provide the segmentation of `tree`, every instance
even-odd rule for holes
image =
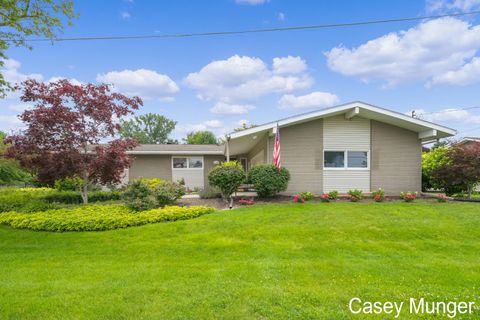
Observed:
[[[232,206],[233,200],[231,196],[245,180],[245,172],[242,166],[238,162],[234,161],[226,162],[221,164],[214,167],[209,173],[208,178],[209,184],[219,189],[221,193],[223,199],[226,201],[230,200],[230,209]]]
[[[143,144],[162,144],[175,142],[168,137],[178,123],[161,115],[149,113],[141,116],[136,116],[131,120],[122,120],[120,134],[124,138],[132,138]]]
[[[19,47],[22,46],[31,49],[31,46],[27,42],[27,38],[32,36],[41,37],[54,40],[57,35],[63,32],[63,23],[62,18],[66,20],[66,24],[71,25],[73,19],[77,17],[73,9],[73,0],[61,0],[57,1],[51,0],[2,0],[0,7],[0,66],[3,66],[6,58],[5,51],[12,45]],[[8,83],[2,74],[0,74],[0,96],[5,96],[6,91],[13,88]]]
[[[427,152],[422,152],[422,190],[426,191],[427,190],[432,188],[437,189],[444,189],[443,181],[438,181],[432,177],[432,171],[447,164],[451,161],[448,156],[448,147],[438,147],[436,148],[432,148],[432,150]]]
[[[184,141],[188,144],[217,144],[218,142],[217,138],[216,138],[215,134],[210,131],[196,131],[198,132],[193,132],[189,133]]]
[[[12,184],[25,183],[31,181],[31,175],[27,171],[23,170],[16,161],[9,159],[4,158],[4,153],[7,147],[7,146],[4,142],[6,135],[5,133],[0,131],[0,185],[7,185]]]
[[[469,199],[476,184],[480,183],[480,145],[476,145],[467,148],[463,148],[458,146],[448,149],[447,155],[450,160],[432,171],[432,177],[444,185],[445,191],[449,196],[458,190],[467,192]]]
[[[6,151],[7,156],[18,160],[22,166],[36,173],[39,181],[53,184],[55,180],[69,177],[80,176],[84,182],[82,186],[82,198],[84,203],[88,202],[88,186],[94,183],[111,184],[120,182],[124,169],[131,165],[132,158],[125,153],[137,145],[136,141],[132,139],[114,139],[120,128],[118,119],[131,113],[143,104],[140,98],[136,97],[129,98],[119,93],[111,92],[110,87],[104,84],[97,85],[91,84],[74,85],[67,80],[61,80],[49,83],[41,83],[34,80],[27,80],[21,84],[22,94],[21,98],[22,102],[30,102],[34,104],[34,108],[23,112],[20,117],[27,127],[20,134],[7,137],[7,142],[12,144]],[[111,138],[113,140],[104,144],[99,143]]]
[[[257,127],[259,125],[254,124],[248,125],[248,124],[244,122],[241,127],[235,128],[234,129],[235,132],[239,132],[244,130]]]

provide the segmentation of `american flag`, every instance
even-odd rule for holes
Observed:
[[[274,165],[278,168],[279,172],[281,168],[281,161],[280,146],[281,148],[280,139],[280,133],[278,123],[277,124],[275,138],[274,148],[273,153],[273,159]]]

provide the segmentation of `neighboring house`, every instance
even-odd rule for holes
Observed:
[[[141,177],[156,177],[175,180],[183,177],[188,187],[206,186],[208,170],[221,160],[239,160],[246,170],[259,163],[272,163],[274,134],[278,124],[280,129],[281,143],[281,165],[290,171],[291,179],[286,194],[292,194],[309,190],[317,194],[334,190],[344,193],[351,189],[359,189],[367,193],[382,186],[388,194],[397,194],[402,191],[421,191],[421,159],[422,145],[457,134],[455,130],[389,110],[360,102],[353,102],[276,121],[227,135],[226,146],[178,145],[143,145],[131,152],[137,158],[129,172],[129,179]],[[202,169],[191,168],[191,164],[202,158]]]
[[[457,145],[463,147],[478,146],[480,145],[480,137],[465,137],[464,139],[457,143]]]

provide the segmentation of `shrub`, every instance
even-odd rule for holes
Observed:
[[[29,212],[35,211],[35,208],[45,208],[47,209],[52,207],[54,205],[46,204],[43,197],[51,193],[57,192],[53,189],[47,188],[5,188],[0,190],[0,212],[12,211]]]
[[[76,191],[56,191],[46,195],[42,198],[45,202],[50,203],[79,204],[83,202],[82,200],[81,193]],[[121,192],[117,191],[94,191],[89,193],[89,202],[99,202],[115,200],[121,200]]]
[[[339,194],[337,190],[333,190],[329,192],[328,195],[329,196],[331,200],[337,200],[338,198],[338,194]]]
[[[253,199],[253,198],[251,199],[243,199],[239,200],[239,203],[242,205],[254,205],[255,203]]]
[[[309,201],[313,199],[314,198],[314,194],[311,192],[306,191],[308,192],[303,192],[299,194],[300,197],[306,201]]]
[[[215,188],[211,187],[209,187],[199,191],[199,197],[203,199],[220,198],[221,196],[221,194],[219,190]]]
[[[360,201],[363,197],[363,192],[361,190],[355,189],[353,190],[349,190],[348,193],[350,200],[350,201],[355,202],[356,202]]]
[[[8,225],[17,229],[29,229],[39,231],[52,231],[56,232],[75,231],[97,231],[108,230],[161,222],[191,219],[206,214],[214,212],[213,208],[199,206],[195,207],[180,207],[174,206],[154,209],[137,213],[132,211],[127,206],[115,204],[116,205],[87,205],[75,208],[50,210],[28,214],[16,212],[9,212],[0,214],[0,224]]]
[[[74,177],[66,178],[58,180],[55,181],[54,186],[56,190],[61,191],[80,191],[84,184],[84,182],[80,177],[76,176]]]
[[[168,205],[174,204],[176,200],[182,197],[185,193],[185,187],[178,183],[172,181],[164,180],[156,186],[153,191],[155,197],[157,201],[158,206],[162,207]]]
[[[321,202],[329,202],[333,200],[334,200],[329,194],[325,193],[320,197]]]
[[[299,196],[300,195],[295,195],[292,200],[292,202],[297,203],[303,203],[306,201]]]
[[[371,193],[374,201],[377,202],[383,202],[385,199],[385,192],[382,188],[378,188],[378,189],[374,191]]]
[[[278,169],[275,165],[271,164],[259,164],[250,169],[248,175],[248,179],[249,183],[253,184],[258,196],[262,198],[275,196],[278,193],[287,189],[290,178],[290,174],[288,170],[284,168]]]
[[[185,194],[185,187],[172,181],[157,179],[139,179],[131,182],[128,186],[124,194],[124,198],[128,207],[135,211],[143,211],[172,204]]]
[[[230,198],[231,196],[245,180],[245,173],[243,168],[239,162],[233,161],[225,162],[221,164],[216,166],[209,172],[208,179],[210,185],[219,189],[221,194],[224,199]]]
[[[400,197],[406,202],[412,202],[416,200],[418,192],[413,192],[407,191],[409,192],[402,192],[400,193]]]

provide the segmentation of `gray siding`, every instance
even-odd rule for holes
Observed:
[[[211,169],[215,166],[214,162],[217,161],[221,162],[225,161],[225,157],[224,156],[210,155],[205,155],[204,158],[204,181],[205,187],[206,189],[209,185],[208,180],[208,174]]]
[[[417,133],[402,128],[371,120],[371,146],[372,150],[371,155],[371,189],[374,190],[380,187],[385,189],[388,194],[397,195],[402,191],[421,191],[421,153],[422,147]]]
[[[158,178],[162,179],[171,180],[172,178],[172,174],[171,155],[136,155],[133,163],[129,171],[129,180],[136,179],[143,177],[148,178]]]
[[[291,175],[291,179],[286,194],[293,194],[305,191],[310,191],[320,195],[323,191],[323,121],[320,119],[280,129],[281,141],[281,160],[282,166],[288,169]],[[274,137],[270,137],[268,156],[268,162],[272,162],[273,142]]]
[[[247,156],[247,159],[250,164],[251,159],[256,155],[262,150],[264,151],[264,157],[263,162],[267,162],[267,136],[266,134],[262,137],[261,137],[257,144],[250,150]]]

